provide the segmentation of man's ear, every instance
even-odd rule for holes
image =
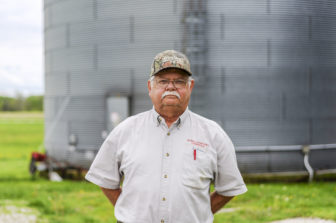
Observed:
[[[151,91],[151,81],[149,79],[147,84],[148,90],[149,95]]]
[[[194,80],[192,78],[190,85],[190,90],[191,92],[194,86]]]

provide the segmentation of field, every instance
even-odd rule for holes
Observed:
[[[12,206],[32,208],[38,216],[38,222],[61,223],[72,223],[115,222],[113,215],[113,209],[98,187],[87,182],[66,180],[62,182],[50,182],[42,178],[31,179],[28,170],[30,155],[32,151],[43,150],[43,113],[0,113],[0,216],[1,214],[1,207]],[[292,183],[288,184],[282,183],[247,184],[249,190],[246,194],[237,197],[226,206],[223,212],[215,215],[215,223],[222,223],[226,222],[239,223],[268,222],[276,220],[294,217],[316,217],[336,220],[336,182],[316,182],[311,184],[303,183]],[[225,210],[235,210],[232,212],[225,212]]]

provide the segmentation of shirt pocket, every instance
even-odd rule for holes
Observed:
[[[210,183],[213,178],[213,172],[211,166],[211,162],[210,155],[207,148],[199,147],[188,144],[185,148],[183,156],[183,164],[182,181],[185,186],[195,189],[204,189],[208,187]]]

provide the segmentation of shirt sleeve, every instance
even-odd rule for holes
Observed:
[[[216,136],[217,152],[217,171],[215,174],[215,189],[218,194],[225,196],[234,196],[245,193],[247,189],[242,177],[238,168],[234,147],[232,142],[226,133],[218,126],[219,130],[219,134]]]
[[[118,189],[120,186],[120,181],[121,177],[119,172],[119,168],[120,164],[118,161],[118,136],[117,131],[112,131],[102,145],[97,154],[88,172],[85,177],[85,179],[101,187],[111,189]]]

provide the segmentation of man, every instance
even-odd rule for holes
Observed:
[[[213,223],[213,214],[221,208],[235,196],[247,191],[237,166],[233,143],[219,125],[190,111],[188,105],[194,82],[187,57],[182,53],[172,50],[168,50],[158,54],[154,59],[148,84],[149,95],[153,104],[152,110],[130,117],[118,125],[110,134],[103,144],[87,174],[86,179],[100,186],[105,195],[115,207],[115,216],[119,222],[128,223]],[[215,184],[215,191],[210,195],[210,182]]]

